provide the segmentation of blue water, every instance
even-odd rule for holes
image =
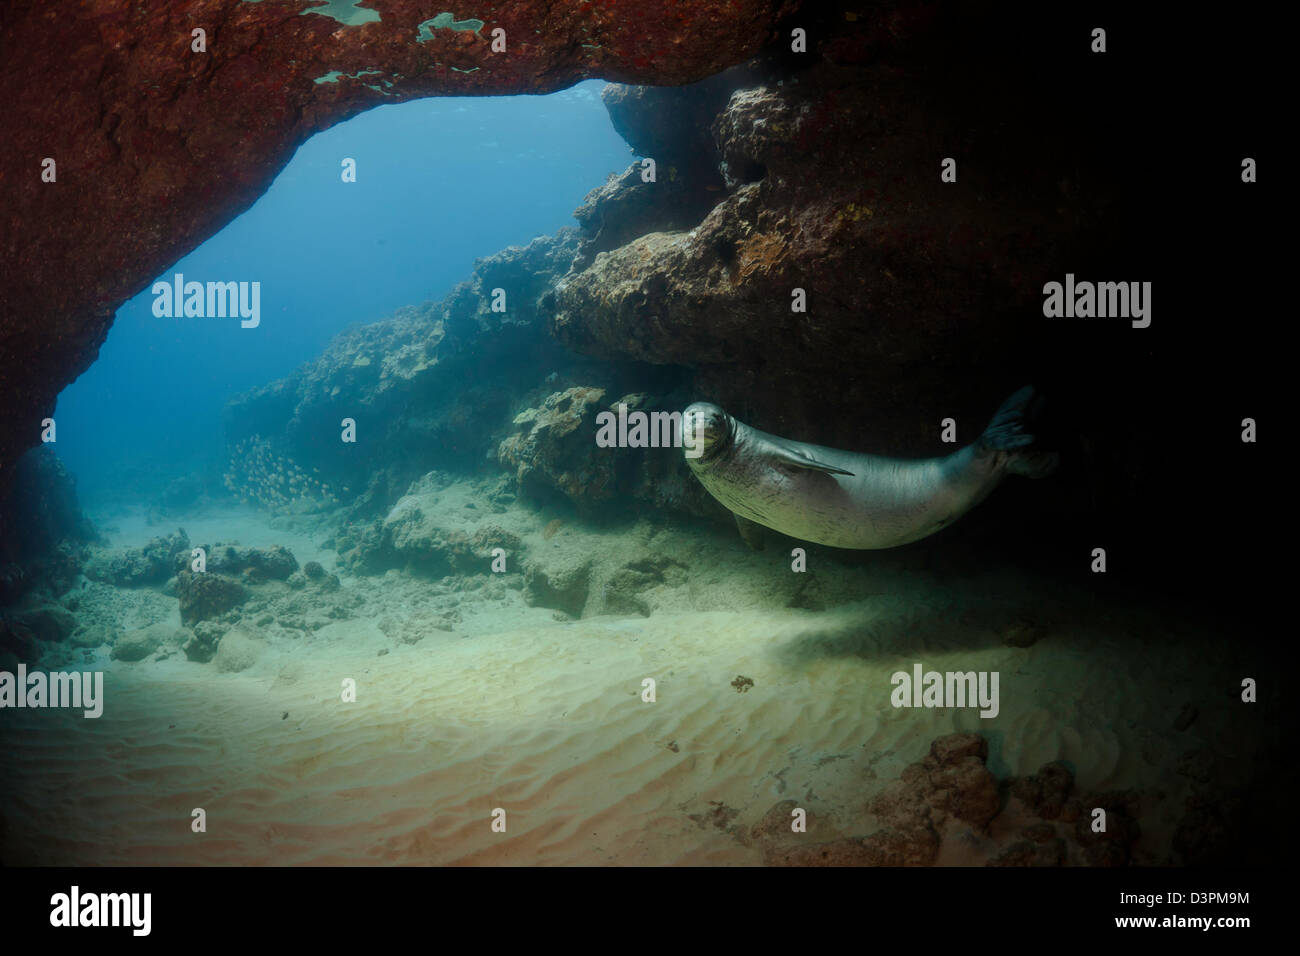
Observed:
[[[302,146],[265,195],[253,207],[157,278],[167,281],[178,271],[188,280],[261,282],[261,323],[256,329],[242,329],[237,318],[157,318],[150,286],[122,307],[95,364],[61,393],[56,412],[58,454],[76,477],[84,500],[112,493],[126,480],[157,481],[217,462],[221,454],[220,411],[231,394],[284,376],[318,354],[332,336],[347,326],[381,319],[398,307],[441,297],[472,272],[473,260],[573,224],[572,213],[588,192],[631,161],[628,146],[613,130],[598,95],[604,81],[589,81],[547,97],[489,97],[428,99],[377,108],[319,134]],[[341,181],[344,157],[357,160],[357,182]]]

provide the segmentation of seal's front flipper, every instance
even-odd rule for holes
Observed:
[[[835,474],[853,476],[853,473],[819,461],[793,449],[783,447],[772,449],[771,456],[777,462],[790,467],[806,470],[818,471],[829,474]]]
[[[738,514],[733,513],[739,532],[746,543],[755,551],[764,550],[763,526]]]

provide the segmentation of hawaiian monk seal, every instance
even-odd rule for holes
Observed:
[[[1033,449],[1034,436],[1026,430],[1038,403],[1033,388],[1024,387],[1005,401],[981,436],[973,443],[941,459],[899,460],[846,451],[780,438],[746,425],[711,403],[694,403],[683,412],[682,425],[688,465],[711,495],[733,512],[742,535],[751,547],[762,548],[759,524],[801,540],[850,549],[885,549],[917,541],[947,526],[985,498],[1008,473],[1040,478],[1055,469],[1058,455]]]

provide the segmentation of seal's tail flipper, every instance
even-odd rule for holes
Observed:
[[[1006,471],[1033,478],[1045,477],[1055,469],[1059,460],[1058,454],[1035,447],[1036,438],[1031,429],[1040,418],[1044,402],[1042,397],[1029,385],[1012,394],[1000,407],[989,425],[975,444],[982,453],[997,453],[1004,457]]]

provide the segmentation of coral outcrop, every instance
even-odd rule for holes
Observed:
[[[98,532],[80,509],[74,481],[50,445],[43,445],[28,452],[7,473],[0,470],[0,607],[12,606],[34,589],[48,596],[59,594],[75,580],[87,558],[87,546],[98,541]]]
[[[249,596],[247,589],[237,581],[214,572],[195,573],[188,570],[182,570],[177,575],[176,591],[179,600],[181,621],[186,625],[194,625],[222,614],[247,600]]]
[[[105,548],[92,549],[84,573],[89,579],[120,587],[135,587],[161,584],[173,575],[178,558],[183,565],[189,559],[190,541],[183,528],[165,537],[156,537],[142,548],[109,549]]]
[[[266,548],[252,548],[217,543],[213,546],[201,545],[205,553],[206,571],[241,578],[247,583],[256,584],[271,580],[285,580],[298,569],[298,562],[289,550],[279,545],[273,545]],[[190,563],[190,555],[186,554],[175,561],[177,572],[187,569]]]
[[[38,640],[54,643],[62,643],[74,632],[77,623],[74,615],[62,606],[55,604],[44,604],[13,614],[11,624],[20,632],[25,632]]]
[[[629,393],[611,402],[609,389],[593,386],[577,386],[550,394],[536,406],[521,411],[513,421],[514,432],[503,439],[497,449],[497,459],[513,477],[520,492],[537,501],[548,501],[561,494],[582,514],[589,516],[673,511],[697,516],[725,514],[687,470],[681,449],[672,443],[682,407],[688,403],[684,393],[675,390],[663,398],[644,392]],[[595,438],[604,429],[617,438],[617,421],[643,416],[636,444],[599,445]],[[635,423],[626,429],[635,432]]]
[[[110,655],[112,659],[128,662],[140,662],[152,654],[163,644],[162,628],[154,627],[147,627],[126,632],[119,635],[113,643]]]
[[[907,768],[871,802],[870,812],[886,825],[871,835],[797,846],[788,843],[789,800],[772,808],[749,835],[765,846],[768,865],[859,865],[888,866],[929,865],[942,862],[944,852],[960,854],[950,862],[981,862],[989,866],[1113,866],[1129,864],[1142,831],[1136,822],[1143,795],[1134,792],[1074,793],[1074,777],[1062,763],[1047,764],[1036,775],[1011,779],[1003,789],[987,768],[988,744],[982,735],[960,732],[934,739],[925,758]],[[1097,810],[1105,810],[1105,830],[1093,826]]]
[[[639,152],[676,154],[682,137],[665,129],[671,116],[700,114],[691,145],[692,166],[660,168],[657,183],[642,183],[636,167],[591,195],[579,216],[584,229],[584,255],[557,288],[552,327],[560,340],[588,356],[692,367],[696,393],[771,427],[835,445],[857,442],[864,426],[900,453],[933,450],[918,440],[910,413],[917,393],[943,398],[958,413],[998,398],[953,388],[973,365],[992,378],[1038,337],[1037,276],[1062,271],[1068,253],[1078,251],[1097,199],[1071,201],[1079,186],[1067,175],[1023,177],[1013,155],[1024,132],[957,130],[909,62],[842,64],[823,58],[805,71],[751,65],[670,95],[611,88],[603,97],[622,129],[634,128]],[[939,182],[938,158],[953,153],[987,155],[978,168],[947,188]]]
[[[463,499],[455,525],[448,525],[444,500],[450,482],[444,474],[429,473],[413,484],[383,520],[364,525],[358,531],[344,531],[335,537],[342,564],[355,572],[377,573],[393,568],[406,568],[426,576],[486,573],[490,568],[496,549],[501,549],[517,562],[520,543],[518,535],[501,527],[497,514],[505,509],[492,501],[491,488],[485,496],[487,507],[482,507],[472,498]],[[457,488],[454,500],[462,500],[463,489]]]
[[[603,400],[604,388],[576,387],[549,395],[540,407],[527,409],[516,416],[513,422],[518,431],[501,442],[497,452],[500,463],[512,470],[521,489],[535,491],[542,487],[558,490],[582,506],[607,500],[613,495],[614,457],[610,449],[598,447],[595,441],[597,413],[608,410]]]
[[[312,504],[319,493],[349,503],[354,516],[382,516],[416,479],[435,468],[477,469],[495,449],[495,437],[509,422],[517,396],[568,359],[547,333],[538,302],[570,264],[577,248],[576,230],[565,230],[477,261],[473,275],[441,300],[401,309],[389,319],[341,332],[318,358],[284,379],[242,394],[228,404],[225,417],[226,434],[240,467],[232,472],[238,493],[263,496],[275,505],[292,506],[280,497],[291,494],[295,476]],[[343,442],[340,423],[347,417],[356,422],[356,442]],[[505,290],[505,311],[493,311],[493,289]],[[535,380],[521,382],[514,369],[532,370]]]
[[[579,213],[584,245],[550,302],[555,337],[583,355],[684,369],[691,398],[714,401],[756,427],[791,438],[900,457],[946,454],[938,423],[951,417],[963,442],[979,432],[1006,393],[1028,381],[1050,396],[1048,443],[1060,447],[1066,464],[1049,485],[1020,493],[1013,510],[1001,495],[945,534],[945,540],[1072,565],[1066,548],[1100,528],[1144,570],[1141,583],[1196,593],[1188,574],[1217,589],[1217,570],[1170,566],[1160,555],[1198,546],[1186,516],[1199,506],[1183,472],[1185,449],[1202,442],[1202,422],[1239,430],[1243,412],[1229,424],[1222,409],[1262,390],[1261,354],[1248,343],[1181,325],[1177,360],[1121,321],[1104,328],[1044,317],[1043,286],[1068,275],[1182,275],[1206,234],[1186,202],[1204,175],[1129,164],[1105,144],[1177,134],[1180,125],[1209,123],[1234,142],[1268,126],[1262,115],[1240,120],[1233,106],[1202,115],[1213,96],[1187,93],[1157,111],[1132,94],[1161,85],[1154,68],[1104,72],[1043,38],[1044,21],[1007,7],[963,10],[900,2],[861,12],[836,3],[807,9],[808,51],[781,48],[692,87],[668,91],[613,87],[603,94],[611,118],[638,154],[657,158],[657,180],[645,183],[639,162],[591,194]],[[1261,274],[1259,254],[1216,241],[1215,302],[1230,303],[1256,284],[1226,277]],[[1213,458],[1213,485],[1250,497],[1249,470],[1229,452]],[[1062,117],[1105,117],[1105,134],[1081,138]],[[1231,195],[1229,217],[1256,215],[1245,196]],[[1185,307],[1199,309],[1207,301],[1199,280]],[[1205,388],[1203,368],[1214,368],[1219,387]],[[1233,571],[1247,588],[1253,571]],[[1165,282],[1175,297],[1189,287]],[[1243,535],[1241,553],[1258,553]]]

